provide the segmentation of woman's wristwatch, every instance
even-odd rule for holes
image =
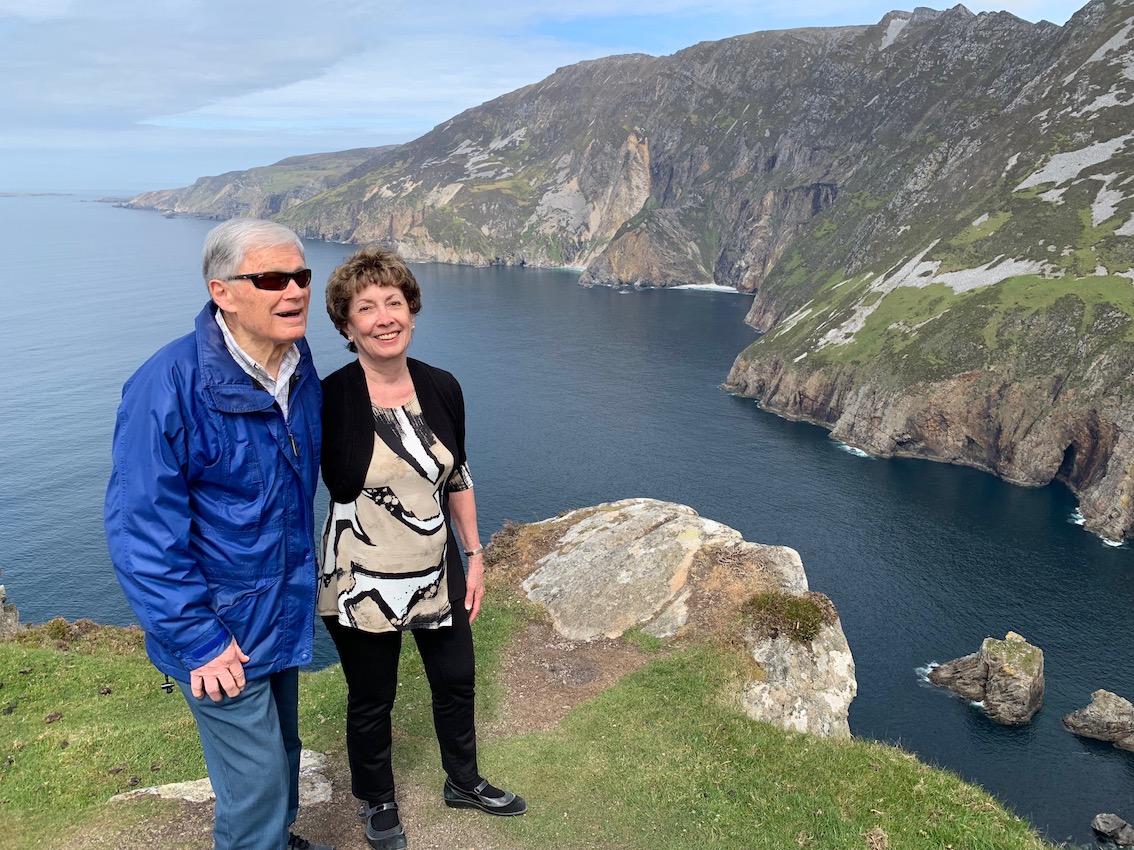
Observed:
[[[464,550],[464,555],[467,557],[471,557],[483,554],[485,550],[483,546],[477,546],[479,547],[469,550]]]

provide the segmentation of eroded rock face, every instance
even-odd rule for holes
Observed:
[[[1054,344],[1036,321],[1032,339],[1010,358],[1001,359],[995,369],[976,368],[930,382],[912,382],[903,377],[872,375],[873,366],[842,364],[807,370],[787,359],[737,359],[724,385],[728,390],[758,399],[762,407],[786,418],[808,421],[829,429],[832,437],[878,457],[917,457],[979,468],[1019,485],[1040,486],[1060,480],[1077,494],[1087,528],[1115,541],[1134,535],[1134,478],[1127,458],[1134,457],[1134,416],[1127,399],[1108,390],[1126,380],[1134,357],[1096,358],[1089,352],[1041,375],[1034,374],[1037,350],[1052,351]],[[1053,320],[1042,328],[1054,334],[1059,324]],[[1085,385],[1081,375],[1092,373]]]
[[[740,609],[756,593],[777,592],[800,596],[809,590],[800,556],[793,549],[749,543],[736,530],[702,517],[686,506],[646,499],[631,499],[580,510],[530,526],[546,538],[546,552],[534,559],[521,586],[529,598],[546,606],[557,631],[572,640],[616,637],[633,627],[660,638],[742,632]],[[849,736],[847,713],[857,689],[853,658],[836,616],[811,640],[802,644],[783,635],[744,635],[760,673],[744,686],[743,707],[750,716],[791,729],[829,736]]]
[[[1091,703],[1087,706],[1064,716],[1063,722],[1074,733],[1082,736],[1110,742],[1119,748],[1134,751],[1134,704],[1127,700],[1111,692],[1100,689],[1092,694]]]
[[[847,711],[857,692],[854,662],[840,625],[823,626],[817,637],[809,643],[798,643],[784,636],[761,638],[752,645],[753,658],[763,667],[766,678],[761,681],[750,681],[744,686],[743,704],[749,716],[775,723],[787,729],[832,737],[850,737]]]
[[[1117,815],[1110,813],[1100,813],[1092,820],[1091,827],[1096,833],[1109,839],[1119,846],[1134,846],[1134,827]]]
[[[1028,722],[1042,705],[1044,686],[1043,652],[1015,632],[1009,632],[1004,640],[986,638],[978,652],[940,665],[930,672],[929,678],[933,683],[946,686],[967,700],[983,703],[985,710],[994,721],[1007,725],[1018,725]]]
[[[0,640],[5,640],[11,637],[20,630],[19,614],[16,606],[6,602],[6,589],[4,585],[0,585]]]

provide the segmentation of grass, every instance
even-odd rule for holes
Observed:
[[[57,834],[59,827],[79,823],[108,797],[136,786],[200,778],[204,769],[193,721],[179,693],[167,694],[160,687],[163,679],[146,660],[140,633],[110,628],[59,638],[62,621],[55,621],[18,642],[0,643],[0,699],[11,711],[0,716],[0,817],[6,838],[15,846],[47,847],[46,836]]]
[[[909,385],[924,380],[938,380],[997,361],[1010,362],[1022,352],[1040,352],[1031,359],[1048,371],[1056,367],[1075,375],[1104,351],[1125,350],[1134,342],[1134,289],[1127,278],[1107,274],[1049,279],[1036,275],[1024,275],[969,292],[957,294],[943,284],[895,289],[879,300],[854,338],[846,344],[815,350],[815,343],[827,329],[841,323],[860,302],[868,301],[873,294],[863,292],[867,282],[858,278],[813,302],[830,306],[829,312],[813,312],[789,329],[771,331],[751,345],[745,356],[751,360],[771,353],[789,360],[803,352],[809,352],[808,366],[815,367],[845,363],[870,366],[874,373],[892,375],[895,381]]]
[[[616,847],[625,850],[682,850],[694,846],[741,850],[793,847],[838,848],[964,847],[973,850],[1031,850],[1045,846],[1027,826],[982,791],[891,746],[857,741],[838,742],[792,733],[747,719],[736,707],[736,688],[748,660],[733,650],[707,645],[669,647],[613,688],[574,709],[555,730],[481,742],[481,766],[524,791],[532,810],[523,819],[484,819],[483,830],[512,846],[536,848]],[[192,721],[180,695],[161,692],[161,678],[146,661],[137,632],[118,629],[77,630],[57,621],[0,646],[0,702],[17,704],[10,714],[0,716],[0,822],[10,845],[46,850],[60,832],[99,820],[120,831],[126,818],[162,817],[163,803],[107,808],[105,800],[137,782],[146,785],[201,777],[205,773]],[[415,651],[403,656],[395,724],[395,767],[404,782],[439,782],[427,687]],[[519,600],[496,597],[475,624],[478,659],[478,715],[485,724],[498,712],[503,694],[495,674],[511,637],[533,612]],[[307,748],[342,753],[345,690],[338,667],[301,675],[301,729]]]
[[[534,815],[500,827],[529,847],[617,847],[632,850],[684,850],[696,846],[750,850],[793,847],[867,848],[867,835],[885,835],[890,847],[1038,848],[1044,846],[1025,823],[1005,811],[987,794],[890,746],[855,741],[834,742],[753,722],[738,712],[723,683],[734,679],[738,657],[703,646],[653,661],[609,691],[574,710],[556,731],[505,741],[493,747],[494,759],[516,787],[526,788]],[[604,800],[599,816],[594,800]]]
[[[831,625],[838,619],[835,609],[829,598],[820,593],[810,592],[800,595],[790,594],[778,591],[755,594],[742,605],[742,615],[758,633],[770,637],[783,635],[798,643],[808,643],[814,640],[824,625]]]

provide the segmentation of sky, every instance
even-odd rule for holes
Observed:
[[[550,75],[557,68],[588,59],[624,53],[670,54],[699,42],[763,30],[873,24],[898,6],[896,0],[598,0],[543,5],[526,0],[396,0],[0,0],[0,192],[99,191],[123,194],[189,185],[198,177],[269,164],[290,155],[408,142],[462,111]],[[994,0],[964,3],[972,12],[1007,11],[1028,21],[1046,20],[1062,25],[1086,0]]]

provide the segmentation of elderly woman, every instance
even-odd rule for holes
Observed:
[[[470,623],[477,616],[483,596],[483,550],[479,541],[472,484],[466,461],[464,405],[461,389],[452,374],[406,356],[421,303],[420,287],[399,255],[380,249],[362,249],[332,272],[325,294],[329,317],[359,358],[324,379],[322,475],[333,500],[324,533],[318,609],[337,647],[348,687],[347,741],[353,793],[362,800],[367,839],[374,850],[399,850],[407,845],[398,814],[391,763],[391,709],[395,698],[402,631],[411,629],[431,687],[434,722],[445,773],[443,799],[447,806],[475,808],[494,815],[522,815],[526,810],[524,799],[490,785],[478,772],[474,723],[474,655]],[[466,577],[453,529],[464,545],[469,567]]]

